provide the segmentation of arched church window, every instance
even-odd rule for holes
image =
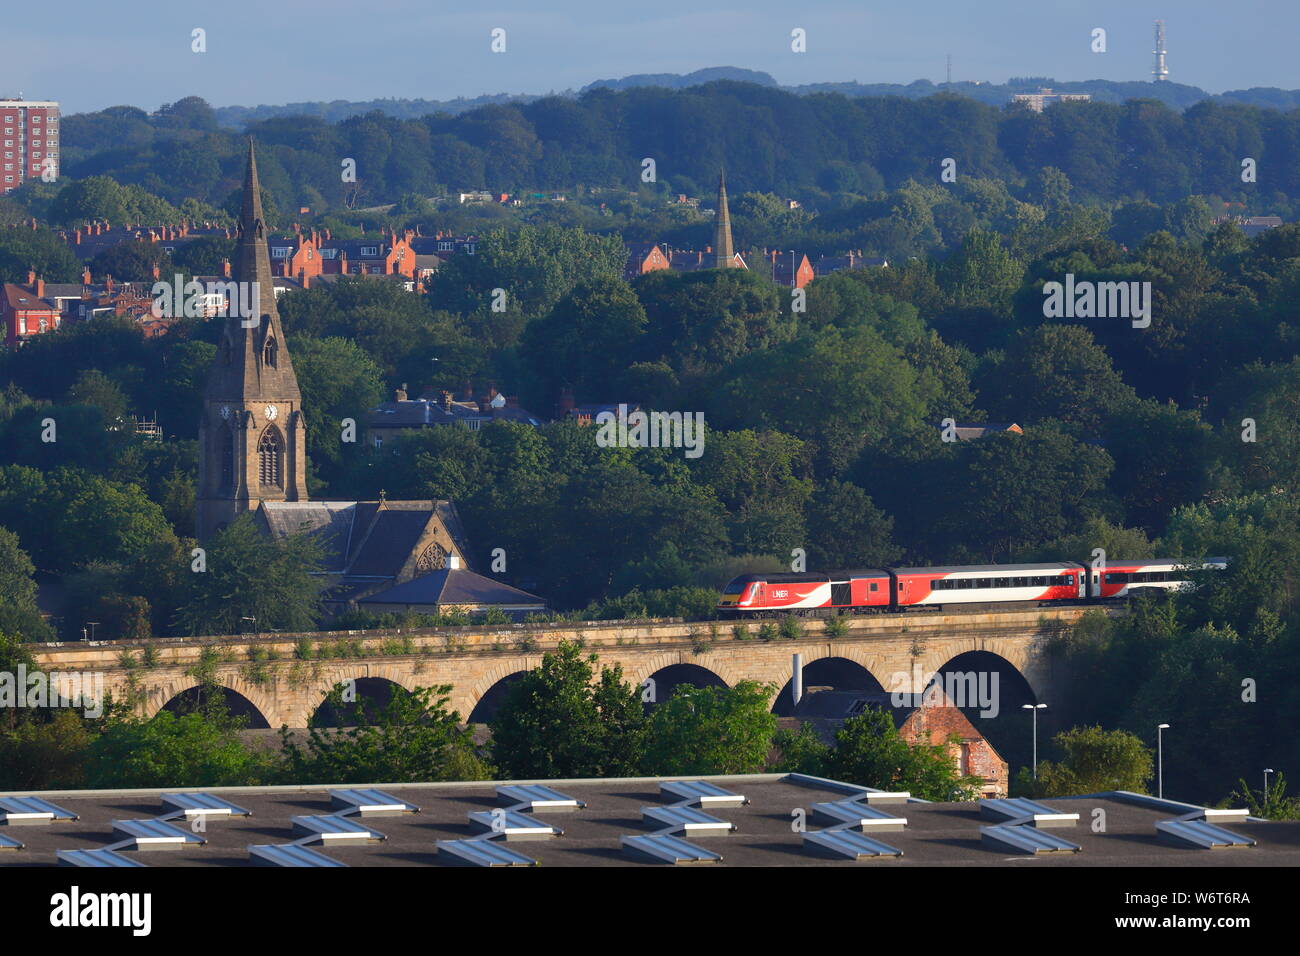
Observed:
[[[273,368],[277,367],[277,346],[274,338],[268,337],[264,346],[263,353],[263,363],[265,367]]]
[[[263,434],[259,442],[258,451],[260,484],[265,487],[282,487],[283,461],[284,444],[279,431],[272,425]]]

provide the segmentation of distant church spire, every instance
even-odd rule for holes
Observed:
[[[253,144],[250,138],[239,220],[232,286],[226,290],[230,306],[219,337],[217,357],[208,377],[199,429],[199,478],[196,496],[198,537],[205,539],[243,512],[256,511],[263,501],[306,501],[305,423],[301,411],[301,396],[278,314],[268,248],[268,231],[264,216]]]
[[[736,264],[725,181],[725,171],[720,171],[714,241],[715,268],[731,268]]]

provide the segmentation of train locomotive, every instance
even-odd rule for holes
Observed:
[[[732,580],[724,590],[717,609],[723,617],[825,616],[872,613],[895,613],[913,610],[940,610],[959,605],[1049,606],[1058,604],[1121,599],[1146,589],[1161,590],[1184,588],[1191,582],[1192,565],[1172,558],[1107,562],[1102,568],[1079,562],[933,567],[879,568],[827,573],[783,573],[742,575]],[[1205,568],[1226,568],[1226,559],[1212,558],[1200,565]]]

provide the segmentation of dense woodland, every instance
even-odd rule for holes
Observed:
[[[339,155],[362,155],[380,196],[432,190],[456,170],[484,170],[479,185],[631,182],[645,154],[681,155],[685,180],[659,165],[668,181],[704,183],[725,159],[741,245],[887,251],[894,264],[814,280],[803,311],[759,269],[653,274],[625,283],[621,234],[707,242],[708,219],[639,194],[605,216],[589,203],[569,206],[579,224],[523,216],[484,222],[478,255],[450,259],[422,297],[363,278],[286,295],[280,307],[304,398],[313,496],[454,499],[485,568],[492,548],[506,549],[509,578],[577,616],[708,615],[718,587],[739,570],[780,568],[804,547],[810,568],[1087,557],[1099,546],[1112,558],[1230,556],[1232,565],[1188,594],[1142,605],[1127,620],[1090,623],[1059,645],[1081,689],[1052,715],[1059,728],[1094,724],[1146,734],[1158,718],[1188,729],[1167,741],[1167,781],[1207,799],[1226,796],[1225,782],[1300,758],[1292,727],[1300,702],[1300,639],[1295,570],[1300,560],[1300,226],[1284,225],[1253,239],[1211,220],[1225,198],[1286,215],[1300,195],[1295,157],[1300,115],[1205,103],[1179,114],[1153,103],[1058,105],[1042,115],[1001,111],[944,96],[922,101],[821,98],[725,84],[674,93],[638,90],[402,122],[374,116],[337,125],[275,119],[255,131],[269,148],[263,179],[281,209],[325,195]],[[277,546],[237,523],[209,549],[210,574],[190,574],[197,419],[218,326],[192,319],[149,341],[128,321],[102,320],[41,336],[0,363],[0,630],[32,640],[55,636],[35,612],[35,571],[58,577],[65,601],[62,637],[98,620],[101,638],[234,631],[242,614],[286,631],[310,626],[319,611],[310,541]],[[13,200],[46,224],[0,234],[0,267],[10,281],[36,266],[51,280],[79,267],[48,228],[115,203],[225,204],[233,185],[238,143],[192,102],[157,117],[122,115],[121,151],[72,154],[93,129],[65,120],[70,174],[90,177]],[[678,449],[605,449],[574,424],[427,430],[379,448],[340,441],[342,419],[364,416],[397,385],[459,389],[467,379],[480,391],[491,382],[548,418],[563,387],[583,401],[636,401],[657,409],[705,412],[706,452],[692,461]],[[1150,328],[1115,319],[1045,319],[1042,286],[1069,273],[1080,279],[1151,281],[1155,298]],[[938,423],[1018,422],[1025,434],[944,443]],[[444,228],[440,212],[396,198],[387,223]],[[185,250],[169,267],[206,272],[224,251],[217,240]],[[154,443],[133,435],[129,415],[157,416],[166,438]],[[1241,183],[1238,155],[1259,158],[1260,185]],[[937,158],[958,156],[957,183],[938,182]],[[116,276],[150,264],[122,250]],[[492,288],[509,290],[507,312],[490,311]],[[776,194],[810,196],[810,208],[790,210]],[[1258,683],[1258,703],[1242,703],[1242,679]],[[58,422],[58,442],[40,440],[45,418]]]

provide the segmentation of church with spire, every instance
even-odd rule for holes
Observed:
[[[199,429],[199,469],[196,496],[197,535],[201,544],[243,514],[251,514],[264,532],[279,537],[308,532],[323,546],[331,584],[326,593],[327,605],[336,611],[420,576],[445,569],[467,569],[467,550],[461,524],[451,501],[345,501],[309,499],[306,448],[308,423],[304,418],[300,391],[278,312],[254,148],[250,139],[233,264],[233,282],[214,365],[206,383]]]
[[[731,209],[727,205],[727,172],[719,169],[718,178],[718,212],[714,221],[714,260],[711,268],[720,269],[748,269],[744,258],[736,249],[736,243],[732,241],[731,226]]]
[[[720,170],[713,245],[713,261],[710,265],[714,268],[748,268],[742,256],[735,251],[725,181],[725,171]]]
[[[305,423],[301,409],[301,396],[280,323],[270,267],[266,231],[254,153],[250,141],[233,274],[239,293],[229,296],[238,314],[227,316],[219,342],[216,364],[210,371],[205,390],[203,415],[199,427],[199,483],[197,494],[198,537],[202,542],[243,512],[255,511],[263,501],[307,501]]]

